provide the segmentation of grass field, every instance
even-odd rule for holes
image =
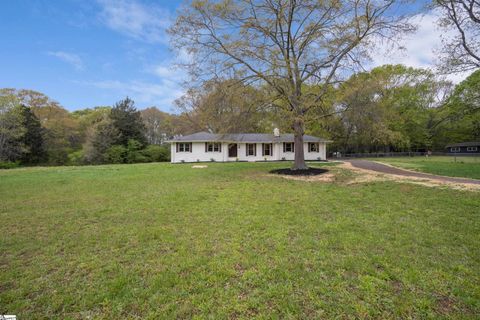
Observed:
[[[480,179],[480,156],[474,157],[456,157],[456,162],[454,157],[448,156],[432,156],[428,158],[424,157],[409,157],[387,158],[372,158],[371,160],[383,162],[399,167],[411,170],[447,176]]]
[[[480,193],[389,182],[347,184],[352,174],[333,166],[328,167],[337,174],[337,181],[330,183],[296,181],[266,174],[269,170],[283,167],[286,163],[231,163],[210,165],[205,169],[192,169],[191,165],[151,164],[17,169],[0,171],[0,314],[16,314],[19,319],[83,319],[242,318],[431,318],[475,319],[480,313]]]

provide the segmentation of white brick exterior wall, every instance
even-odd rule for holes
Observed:
[[[222,147],[220,152],[205,152],[205,142],[192,142],[192,148],[191,152],[176,152],[176,143],[172,141],[171,148],[171,163],[192,162],[207,162],[213,159],[217,162],[221,162],[236,161],[238,157],[238,161],[264,161],[265,159],[268,161],[276,161],[285,159],[286,160],[294,160],[294,152],[283,152],[283,143],[273,143],[273,156],[262,156],[262,143],[256,143],[256,156],[246,156],[246,143],[237,143],[237,157],[230,158],[228,156],[228,147],[229,143],[221,143]],[[326,160],[326,142],[319,142],[319,152],[308,152],[308,143],[304,142],[304,150],[305,160]]]

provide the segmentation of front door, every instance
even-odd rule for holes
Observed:
[[[228,147],[228,156],[232,158],[235,157],[237,157],[237,144],[229,144]]]

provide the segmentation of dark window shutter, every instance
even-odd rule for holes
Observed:
[[[209,143],[205,142],[205,152],[208,152],[208,144]]]
[[[179,148],[179,143],[174,144],[176,145],[176,151],[178,154]]]
[[[270,147],[270,156],[273,156],[273,145],[271,142]]]
[[[223,144],[219,143],[219,152],[223,151],[222,150],[222,145]]]
[[[188,144],[190,145],[190,153],[192,153],[192,148],[193,144],[192,143]]]
[[[254,156],[258,155],[257,154],[257,144],[253,144],[254,148]]]
[[[283,152],[285,153],[286,148],[285,143],[284,141],[283,146]]]
[[[292,142],[292,152],[295,152],[295,144],[296,143]]]
[[[248,151],[249,147],[249,144],[245,144],[246,148],[246,156],[250,155],[249,154]]]
[[[265,156],[265,144],[262,143],[262,156]]]

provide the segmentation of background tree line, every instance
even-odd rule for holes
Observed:
[[[170,148],[165,143],[166,138],[174,135],[174,117],[153,107],[140,111],[135,108],[133,100],[127,98],[110,107],[106,106],[84,109],[70,112],[42,93],[30,90],[0,89],[0,162],[2,167],[21,165],[70,165],[164,161],[168,161],[170,157]]]
[[[315,108],[304,114],[306,133],[334,140],[328,147],[328,152],[355,153],[406,151],[445,151],[445,145],[449,143],[480,140],[480,71],[476,71],[464,81],[456,86],[429,70],[411,68],[401,65],[384,65],[367,72],[354,74],[346,81],[338,85],[330,85],[324,96],[321,108]],[[283,132],[292,132],[291,119],[279,109],[268,104],[270,93],[268,87],[254,87],[233,79],[222,81],[208,81],[199,88],[190,90],[187,94],[176,102],[181,112],[179,122],[184,128],[178,128],[180,133],[190,133],[198,131],[210,131],[219,133],[234,132],[263,132],[270,133],[276,126]],[[303,92],[314,92],[322,88],[304,84]]]
[[[291,132],[291,120],[277,108],[269,106],[267,97],[271,94],[268,87],[257,87],[230,79],[222,81],[207,81],[200,88],[192,89],[175,102],[178,109],[178,114],[170,114],[153,107],[138,111],[132,100],[127,98],[110,107],[104,106],[70,112],[42,93],[30,90],[0,89],[0,161],[4,167],[17,164],[32,165],[69,165],[169,161],[170,149],[165,140],[176,135],[188,134],[199,131],[208,131],[218,133],[261,132],[270,133],[276,126],[283,132]],[[335,86],[330,86],[324,99],[322,110],[313,110],[305,115],[306,133],[321,136],[335,141],[328,148],[330,153],[338,151],[344,153],[391,151],[444,151],[445,144],[480,139],[480,71],[475,72],[457,86],[440,78],[428,70],[409,68],[402,65],[385,65],[369,71],[352,75],[347,81]],[[304,91],[314,91],[319,88],[305,85]]]

